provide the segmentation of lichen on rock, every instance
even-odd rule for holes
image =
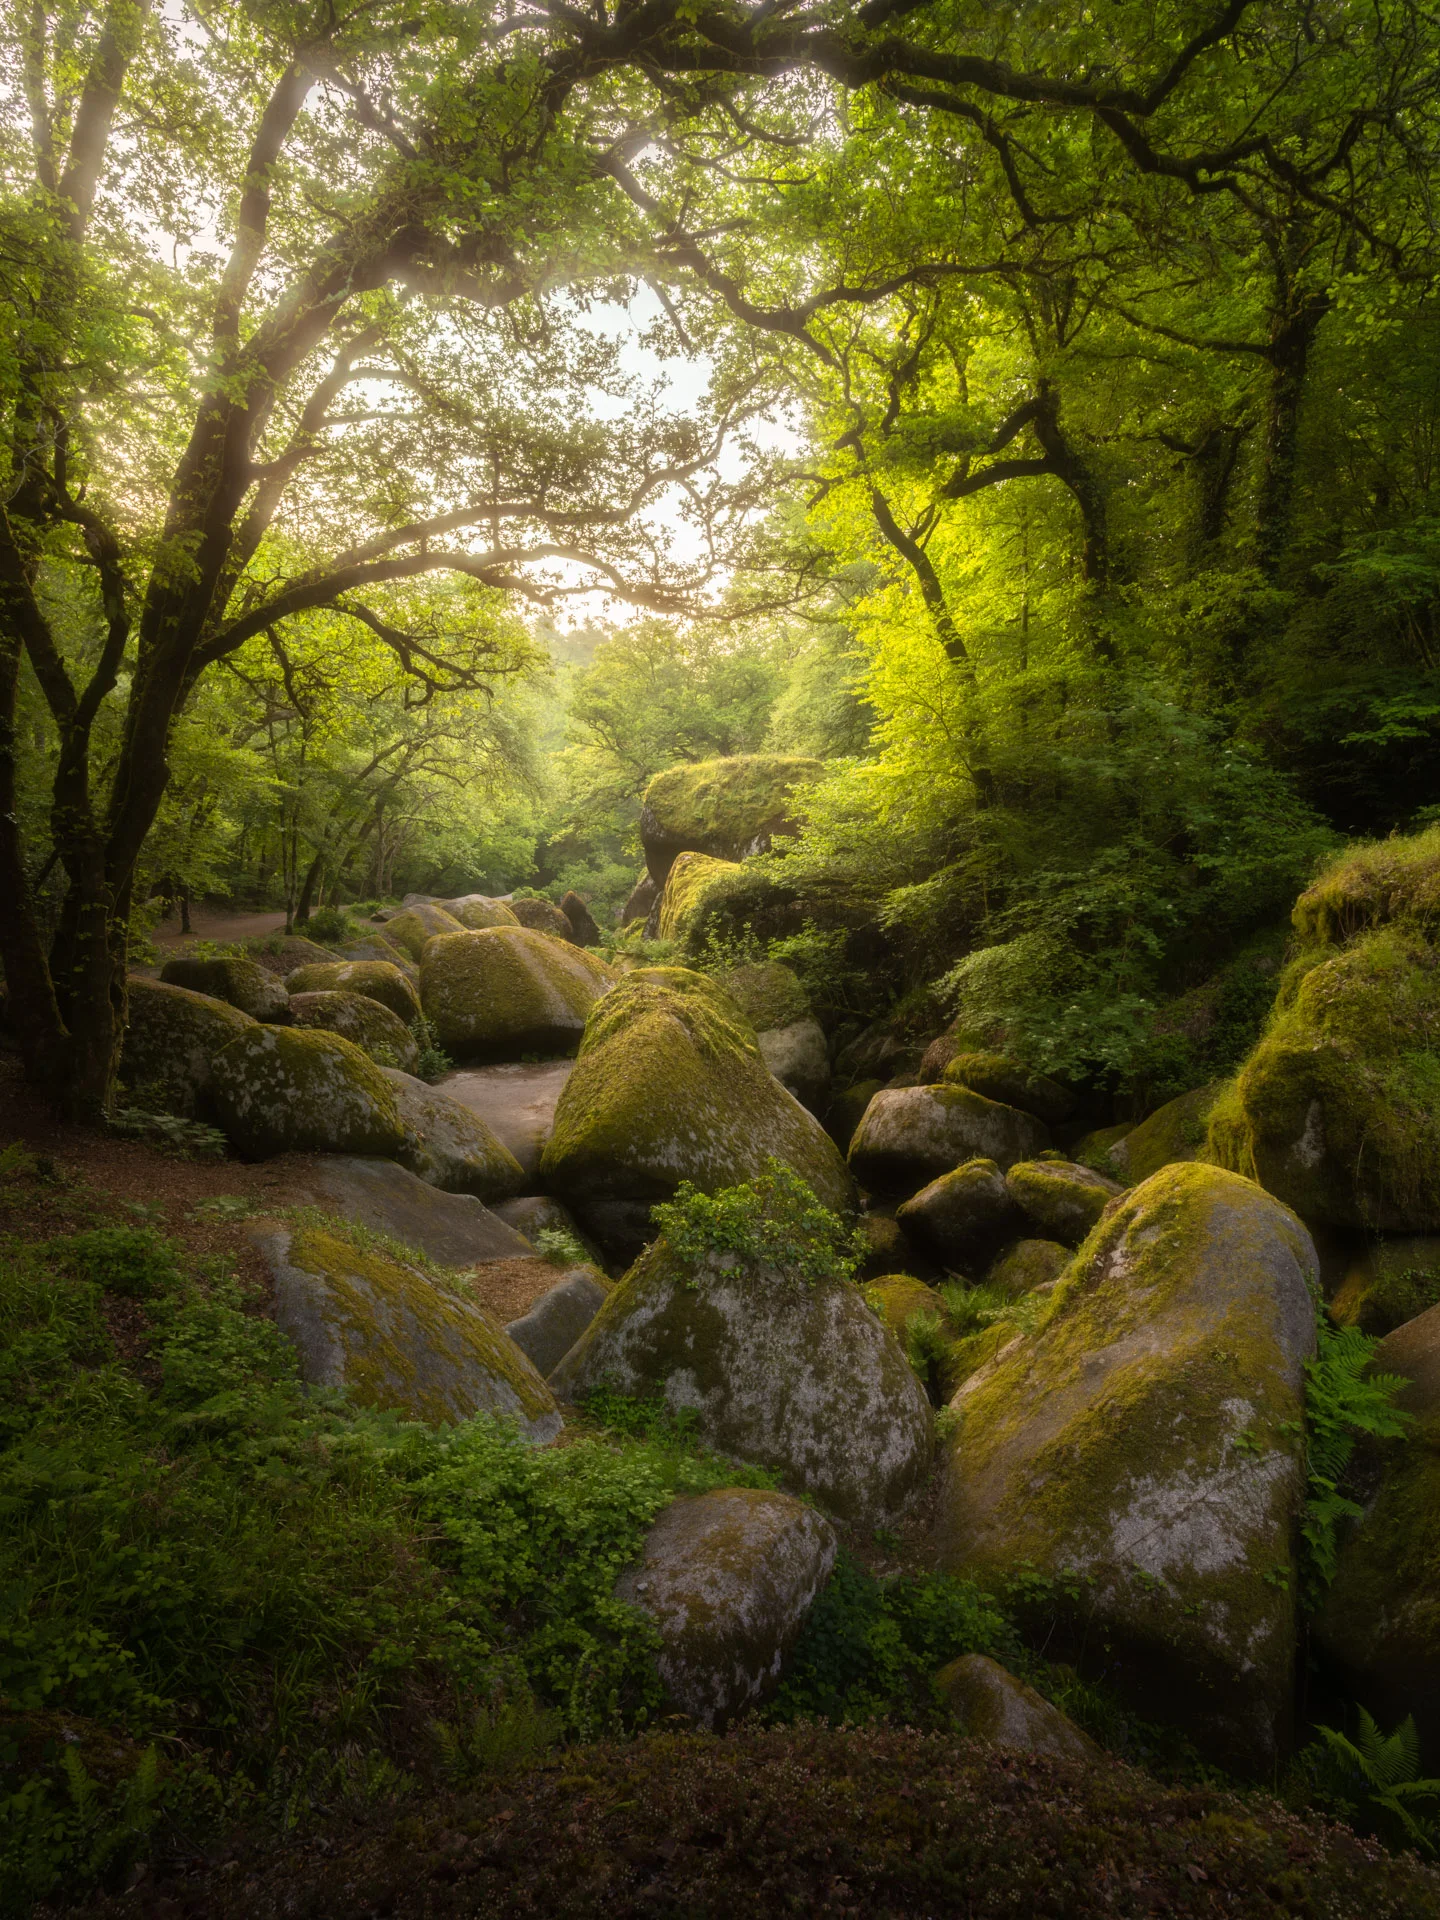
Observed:
[[[166,962],[161,970],[161,984],[177,986],[224,1001],[250,1017],[263,1022],[283,1022],[289,1019],[288,995],[282,983],[251,957],[219,957],[209,958],[177,957]]]
[[[847,1158],[859,1184],[874,1192],[910,1194],[964,1163],[981,1158],[994,1160],[1003,1171],[1019,1160],[1029,1159],[1049,1147],[1049,1131],[1035,1117],[955,1085],[933,1085],[884,1089],[871,1099],[854,1133]]]
[[[334,1031],[363,1049],[377,1064],[411,1071],[418,1062],[419,1049],[409,1026],[379,1001],[361,993],[340,989],[311,991],[290,995],[290,1013],[296,1027]]]
[[[214,1059],[224,1046],[256,1024],[251,1017],[223,1000],[179,986],[132,977],[127,983],[127,1013],[120,1064],[121,1080],[131,1105],[193,1119],[206,1113]]]
[[[1033,1161],[1014,1164],[1005,1177],[1006,1190],[1017,1209],[1026,1217],[1039,1236],[1076,1248],[1099,1220],[1106,1206],[1124,1191],[1120,1184],[1082,1165],[1060,1161]]]
[[[897,1220],[901,1227],[942,1265],[962,1269],[973,1262],[986,1260],[1003,1239],[1019,1231],[1022,1217],[998,1164],[990,1158],[975,1158],[932,1180],[897,1209]]]
[[[643,794],[640,832],[650,874],[662,886],[674,860],[687,851],[734,861],[769,849],[775,835],[795,831],[790,798],[795,789],[813,783],[823,771],[823,763],[812,758],[756,754],[678,765],[653,776]]]
[[[421,966],[421,1000],[441,1046],[458,1058],[479,1061],[517,1060],[526,1054],[567,1054],[576,1049],[592,1007],[611,987],[613,976],[603,963],[585,951],[528,928],[517,926],[447,934],[427,946]]]
[[[210,1101],[217,1121],[240,1152],[260,1160],[287,1151],[315,1151],[393,1157],[403,1149],[405,1138],[393,1091],[382,1070],[355,1044],[330,1032],[255,1025],[223,1046],[213,1062]]]
[[[1143,1712],[1160,1700],[1203,1750],[1243,1773],[1267,1773],[1288,1739],[1296,1633],[1296,1539],[1303,1486],[1304,1365],[1314,1350],[1315,1252],[1300,1221],[1255,1185],[1209,1165],[1169,1166],[1125,1198],[1092,1234],[1051,1296],[1033,1332],[1009,1337],[954,1397],[958,1428],[945,1461],[933,1541],[942,1566],[1001,1589],[1023,1573],[1058,1645],[1112,1650],[1104,1677]]]
[[[1103,1759],[1101,1749],[1063,1712],[988,1656],[970,1653],[951,1662],[934,1677],[937,1692],[969,1736],[1004,1749],[1093,1765]]]
[[[1074,1097],[1056,1081],[1004,1055],[987,1052],[960,1051],[953,1054],[937,1076],[943,1083],[965,1087],[988,1098],[1031,1114],[1049,1126],[1061,1125],[1074,1110]]]
[[[404,952],[417,965],[421,960],[428,942],[438,935],[464,931],[462,923],[444,908],[435,903],[421,900],[405,907],[385,922],[385,938]]]
[[[1198,1159],[1205,1155],[1209,1116],[1228,1084],[1218,1080],[1168,1101],[1137,1125],[1123,1129],[1103,1160],[1094,1160],[1099,1171],[1134,1186],[1166,1165]]]
[[[437,903],[467,930],[476,931],[495,926],[520,925],[520,921],[505,901],[478,893],[471,893]]]
[[[786,1027],[811,1015],[812,1009],[800,980],[791,968],[779,962],[767,961],[732,968],[719,975],[720,983],[735,1002],[757,1033]]]

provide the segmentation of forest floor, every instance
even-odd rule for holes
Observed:
[[[284,931],[286,917],[283,910],[245,913],[200,905],[191,907],[189,934],[182,932],[178,910],[151,930],[150,937],[158,946],[177,947],[192,939],[224,943],[246,940]]]

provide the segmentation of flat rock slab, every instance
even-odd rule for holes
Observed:
[[[541,1158],[552,1131],[556,1107],[575,1064],[571,1059],[560,1059],[533,1064],[509,1063],[456,1070],[436,1083],[445,1093],[477,1114],[510,1152],[528,1176],[538,1176]]]
[[[286,1181],[277,1204],[308,1204],[401,1241],[443,1267],[466,1268],[487,1262],[536,1259],[531,1243],[472,1196],[442,1192],[391,1160],[335,1154],[301,1164]]]
[[[598,1271],[586,1265],[563,1271],[551,1268],[555,1283],[535,1299],[523,1315],[506,1323],[506,1333],[524,1352],[542,1376],[548,1376],[585,1331],[607,1299],[610,1288]]]

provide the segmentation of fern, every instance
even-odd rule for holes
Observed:
[[[1394,1404],[1395,1395],[1405,1383],[1402,1377],[1368,1371],[1378,1341],[1354,1328],[1337,1328],[1322,1316],[1318,1326],[1318,1354],[1306,1367],[1306,1449],[1307,1497],[1301,1528],[1305,1549],[1304,1585],[1307,1603],[1313,1610],[1335,1575],[1342,1522],[1359,1517],[1362,1509],[1339,1488],[1361,1434],[1382,1440],[1403,1437],[1412,1417]]]
[[[1333,1727],[1318,1725],[1319,1751],[1329,1763],[1333,1784],[1356,1801],[1371,1823],[1433,1856],[1440,1850],[1440,1826],[1433,1815],[1425,1817],[1414,1809],[1440,1802],[1440,1779],[1420,1777],[1421,1745],[1413,1716],[1408,1716],[1389,1736],[1382,1733],[1376,1721],[1363,1706],[1358,1709],[1358,1740],[1354,1741]]]

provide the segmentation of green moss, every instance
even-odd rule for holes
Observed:
[[[1003,1251],[986,1275],[986,1284],[1014,1297],[1031,1293],[1035,1288],[1058,1280],[1072,1257],[1071,1250],[1055,1240],[1030,1238],[1017,1241]]]
[[[251,1017],[224,1001],[183,987],[133,978],[127,984],[127,1014],[120,1067],[121,1080],[131,1106],[192,1119],[206,1110],[213,1061],[223,1048],[256,1025]]]
[[[1330,1318],[1338,1325],[1358,1327],[1363,1333],[1382,1336],[1440,1302],[1440,1237],[1406,1236],[1374,1243],[1352,1262],[1329,1305]]]
[[[792,969],[778,962],[764,962],[732,969],[720,976],[722,984],[758,1033],[791,1025],[810,1016],[810,1004],[799,979]]]
[[[789,821],[789,795],[795,786],[812,783],[823,771],[823,763],[811,758],[767,755],[743,755],[671,768],[653,777],[643,794],[644,835],[735,859],[752,849],[753,841],[782,829]]]
[[[371,997],[350,991],[338,990],[311,992],[291,995],[291,1016],[296,1027],[336,1032],[363,1049],[378,1064],[413,1072],[418,1062],[418,1048],[408,1025],[387,1008]]]
[[[1227,1083],[1218,1082],[1189,1092],[1163,1105],[1137,1126],[1125,1132],[1100,1171],[1135,1186],[1166,1165],[1200,1158],[1206,1147],[1209,1118]]]
[[[1430,928],[1440,927],[1440,827],[1432,827],[1417,836],[1370,842],[1355,846],[1325,870],[1297,901],[1292,917],[1295,928],[1309,945],[1338,944],[1386,923],[1403,921]]]
[[[402,950],[413,962],[420,963],[428,941],[438,935],[464,931],[463,924],[443,908],[429,903],[421,903],[399,912],[385,923],[384,934],[388,942]]]
[[[997,1053],[968,1051],[954,1053],[938,1078],[945,1083],[965,1087],[985,1097],[1030,1113],[1050,1126],[1062,1123],[1073,1110],[1074,1099],[1064,1087],[1020,1063]]]
[[[291,994],[340,991],[367,997],[383,1006],[408,1026],[421,1015],[420,997],[410,981],[395,965],[382,961],[333,961],[321,964],[309,964],[298,968],[286,977],[286,987]]]
[[[1134,1122],[1126,1121],[1107,1128],[1098,1129],[1084,1135],[1070,1150],[1075,1163],[1087,1166],[1111,1178],[1124,1179],[1114,1150],[1134,1128]]]
[[[473,931],[500,926],[521,925],[519,918],[504,901],[478,895],[460,897],[445,903],[445,907],[464,928]]]
[[[581,1039],[589,1012],[611,984],[610,969],[588,952],[518,925],[443,935],[427,946],[421,966],[421,1000],[441,1047],[461,1059],[517,1059],[527,1053],[563,1054],[573,1051]]]
[[[262,1020],[283,1017],[286,996],[279,982],[255,960],[247,957],[223,957],[201,958],[186,956],[167,961],[161,971],[161,983],[182,987],[222,1000],[252,1017]]]
[[[748,880],[742,865],[703,854],[683,852],[671,867],[660,902],[658,926],[660,938],[682,945],[688,953],[698,952],[711,925],[734,893],[744,888]]]
[[[334,1151],[392,1157],[402,1149],[405,1138],[391,1087],[381,1071],[358,1046],[336,1034],[323,1031],[254,1026],[224,1047],[214,1061],[210,1099],[218,1122],[240,1151],[258,1159],[287,1151]]]

